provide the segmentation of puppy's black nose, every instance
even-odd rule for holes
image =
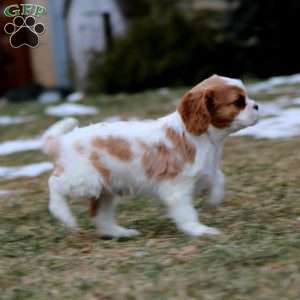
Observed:
[[[258,111],[259,109],[258,103],[257,105],[256,103],[253,107],[254,109]]]

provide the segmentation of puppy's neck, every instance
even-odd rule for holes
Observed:
[[[210,125],[206,133],[208,137],[208,138],[212,144],[218,145],[223,144],[224,140],[230,133],[231,132],[227,129],[220,129],[215,127],[211,125]]]
[[[214,145],[221,145],[226,137],[231,133],[229,128],[221,129],[215,127],[211,125],[209,125],[208,130],[204,133],[198,136],[192,134],[188,132],[179,113],[177,111],[161,119],[166,119],[174,125],[178,125],[175,127],[180,127],[184,131],[188,133],[188,135],[194,139],[199,140],[199,138],[203,138],[206,135],[209,141]]]

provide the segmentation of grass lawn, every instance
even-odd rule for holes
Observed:
[[[79,218],[82,229],[79,233],[69,233],[48,212],[47,174],[32,178],[22,178],[0,181],[0,190],[15,190],[13,194],[0,196],[0,300],[22,299],[70,299],[74,300],[143,299],[159,300],[168,299],[203,299],[207,300],[242,299],[257,300],[300,299],[300,216],[300,137],[283,140],[258,140],[247,137],[231,137],[226,141],[223,166],[227,181],[227,192],[225,201],[215,213],[201,213],[201,198],[194,199],[200,214],[200,218],[204,224],[216,227],[222,231],[222,235],[209,238],[191,238],[180,233],[172,222],[167,219],[165,209],[159,202],[149,198],[134,198],[120,206],[118,217],[121,224],[138,229],[143,235],[131,240],[106,240],[98,238],[88,219],[88,204],[72,202],[72,207]],[[100,96],[87,99],[84,104],[97,106],[100,110],[99,115],[78,118],[83,126],[113,115],[147,117],[158,117],[174,109],[177,100],[184,90],[172,90],[166,95],[153,91],[134,95]],[[34,138],[57,119],[42,114],[46,106],[35,102],[18,104],[0,104],[0,115],[32,115],[36,117],[35,123],[0,127],[0,142],[23,137]],[[35,151],[27,151],[0,157],[0,165],[5,166],[21,165],[48,160],[43,154]]]

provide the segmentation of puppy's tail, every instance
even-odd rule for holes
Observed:
[[[45,132],[42,138],[42,148],[43,152],[53,158],[56,154],[59,143],[59,137],[62,135],[67,133],[71,131],[76,127],[78,127],[78,122],[76,119],[72,118],[66,118],[56,123],[48,128]]]

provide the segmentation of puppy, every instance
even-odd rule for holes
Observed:
[[[193,197],[205,189],[209,191],[207,205],[216,206],[221,202],[224,196],[224,177],[219,165],[222,154],[223,141],[229,134],[256,123],[258,119],[258,105],[248,98],[243,83],[239,80],[214,75],[198,84],[183,96],[175,112],[156,120],[101,123],[77,129],[78,122],[73,119],[65,119],[55,124],[46,131],[43,138],[43,150],[54,161],[54,170],[49,179],[49,187],[50,195],[49,208],[52,214],[70,228],[77,229],[78,225],[67,203],[68,198],[72,197],[90,199],[92,219],[100,235],[115,237],[128,237],[137,235],[138,231],[122,227],[116,223],[114,213],[117,201],[121,196],[131,193],[148,193],[162,200],[167,207],[169,215],[179,229],[188,235],[197,236],[218,234],[218,230],[201,224],[192,203]]]

